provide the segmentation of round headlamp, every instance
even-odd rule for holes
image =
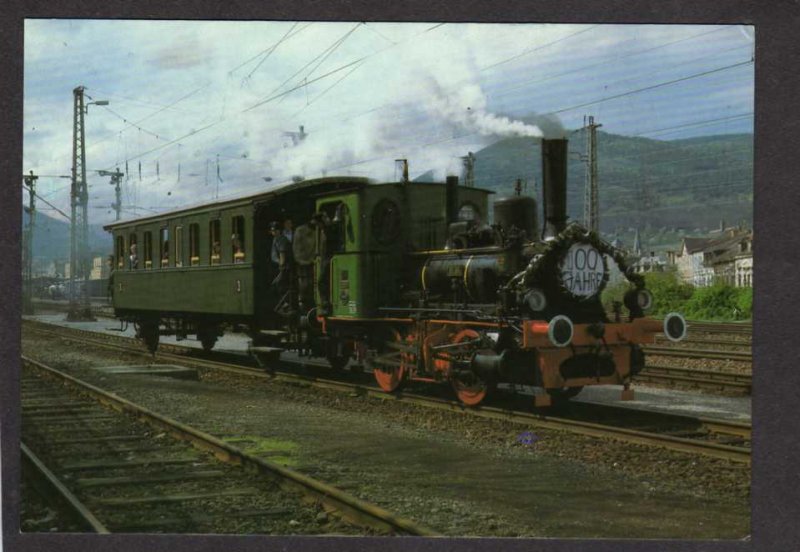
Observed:
[[[571,343],[573,337],[574,329],[573,324],[569,318],[563,315],[558,315],[551,320],[548,326],[548,339],[557,347],[565,347]]]
[[[634,289],[627,292],[624,297],[624,303],[627,308],[632,311],[645,311],[650,309],[653,305],[653,296],[648,290],[642,289]]]
[[[642,290],[638,290],[636,299],[639,307],[644,311],[648,310],[652,307],[654,302],[652,293],[644,289],[640,289]]]
[[[687,324],[683,316],[677,313],[671,313],[665,316],[663,326],[666,337],[670,340],[675,342],[683,340],[686,336],[687,332]]]
[[[525,302],[532,311],[537,312],[543,311],[547,307],[547,302],[545,294],[539,289],[532,289],[526,293],[524,299]]]

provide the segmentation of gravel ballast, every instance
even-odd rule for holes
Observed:
[[[749,467],[722,460],[580,436],[559,431],[487,420],[400,403],[202,370],[200,382],[148,376],[105,375],[91,367],[142,363],[142,356],[102,351],[76,351],[75,342],[41,337],[32,332],[23,336],[23,353],[110,390],[133,401],[319,479],[449,535],[658,538],[744,538],[749,532]]]

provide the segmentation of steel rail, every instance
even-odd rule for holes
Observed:
[[[398,516],[378,506],[368,503],[341,490],[283,466],[249,454],[209,434],[155,412],[26,356],[21,356],[24,364],[81,392],[89,395],[102,404],[117,411],[133,415],[139,420],[159,429],[168,431],[176,438],[190,442],[196,448],[212,452],[220,461],[247,466],[275,480],[283,487],[299,491],[315,502],[321,503],[326,510],[352,523],[385,533],[424,536],[439,536],[436,532],[409,519]]]
[[[573,433],[658,447],[731,460],[737,462],[749,464],[751,455],[748,448],[642,431],[568,419],[484,406],[468,407],[459,402],[400,392],[388,394],[375,387],[277,371],[270,375],[261,370],[211,360],[188,358],[184,355],[160,352],[156,356],[170,361],[268,380],[283,381],[311,387],[341,391],[357,395],[414,404],[420,406],[457,412],[473,416],[566,431]],[[150,356],[139,348],[132,352],[131,347],[104,343],[95,339],[86,339],[94,344],[105,347]],[[651,415],[663,413],[644,411]],[[79,330],[97,336],[94,332]],[[286,366],[288,361],[278,361]],[[118,339],[122,336],[110,336]]]
[[[643,371],[637,374],[634,379],[635,381],[670,382],[696,385],[701,387],[719,389],[729,388],[746,393],[750,392],[752,387],[752,374],[743,374],[727,371],[723,372],[679,367],[646,365]]]
[[[739,341],[732,339],[709,339],[698,337],[688,337],[679,343],[686,344],[691,343],[713,345],[720,345],[738,347],[752,347],[752,343],[749,341]],[[671,343],[666,336],[661,336],[657,335],[656,337],[657,343],[662,343],[668,345]]]
[[[643,348],[645,353],[661,356],[666,356],[688,358],[700,358],[725,360],[752,361],[752,353],[741,351],[728,351],[701,349],[684,349],[671,347],[655,346],[647,346]]]
[[[96,533],[103,534],[111,533],[106,526],[100,521],[92,513],[25,444],[21,440],[20,445],[21,459],[24,466],[30,470],[27,475],[35,477],[34,482],[42,484],[47,494],[56,498],[82,526]]]

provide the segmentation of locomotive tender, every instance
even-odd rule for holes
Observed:
[[[645,366],[641,344],[650,343],[663,331],[671,341],[684,338],[687,324],[678,313],[656,322],[643,314],[653,301],[641,277],[629,270],[620,252],[578,224],[567,224],[566,203],[567,140],[541,140],[545,230],[538,232],[536,200],[519,194],[494,201],[494,224],[486,225],[489,190],[458,185],[458,179],[449,176],[446,183],[399,182],[376,184],[362,178],[332,177],[302,181],[254,195],[107,225],[114,238],[113,304],[118,318],[134,323],[150,351],[156,351],[160,334],[194,335],[210,350],[224,329],[247,332],[252,339],[251,352],[261,363],[285,349],[327,358],[334,367],[343,368],[350,360],[371,368],[380,387],[390,393],[408,381],[448,382],[465,405],[478,405],[499,382],[535,386],[537,407],[576,395],[585,385],[622,384],[622,398],[632,399],[631,378]],[[611,321],[599,299],[609,277],[608,259],[613,259],[632,285],[625,297],[626,316],[618,309]],[[299,223],[292,238],[293,267],[282,275],[270,254],[273,239],[268,230],[271,221]],[[132,244],[138,245],[135,265],[129,255]]]

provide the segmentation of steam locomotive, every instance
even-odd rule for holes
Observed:
[[[371,369],[380,388],[391,393],[410,381],[449,383],[462,403],[477,406],[500,383],[534,386],[537,407],[572,397],[586,385],[621,384],[623,399],[632,399],[631,378],[645,366],[641,344],[652,343],[660,332],[675,342],[686,337],[686,323],[680,314],[670,314],[662,322],[644,317],[653,300],[641,277],[630,270],[620,252],[581,225],[566,222],[567,140],[541,140],[544,207],[544,229],[540,234],[535,199],[520,192],[494,201],[492,225],[487,224],[489,190],[459,185],[458,177],[448,177],[445,183],[408,181],[377,183],[352,177],[305,180],[251,196],[108,225],[115,239],[114,307],[118,318],[133,322],[150,350],[155,351],[160,335],[195,336],[210,350],[224,330],[245,331],[251,336],[250,353],[265,366],[281,352],[290,348],[306,355],[325,357],[336,369],[352,363]],[[631,284],[623,305],[610,320],[600,296],[608,281],[611,258]],[[267,227],[289,220],[300,225],[293,229],[290,268],[278,266],[271,252],[274,239]],[[128,267],[126,253],[134,242],[145,260]]]

